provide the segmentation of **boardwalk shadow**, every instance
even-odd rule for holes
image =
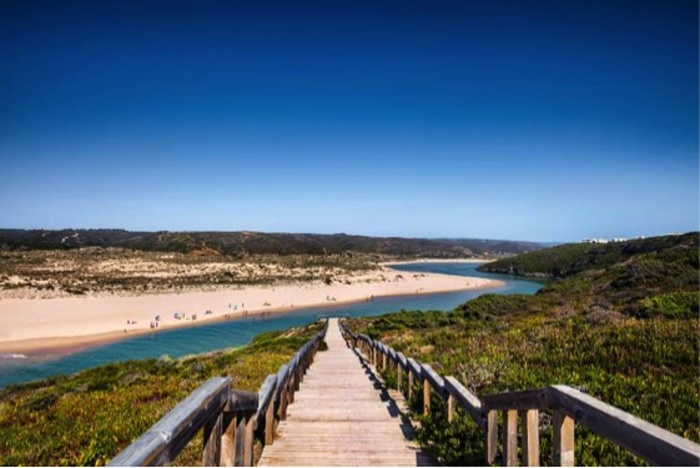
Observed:
[[[390,395],[382,379],[370,366],[368,362],[357,349],[351,349],[357,357],[365,373],[377,391],[382,401],[387,403],[387,410],[391,417],[399,420],[399,426],[405,439],[409,441],[415,441],[415,433],[407,412],[401,409]],[[417,448],[416,455],[416,466],[434,466],[435,464],[433,460],[419,448]]]
[[[401,420],[402,430],[404,430],[403,426],[407,426],[407,427],[403,434],[408,437],[410,435],[410,440],[414,439],[414,434],[410,420],[406,411],[402,410],[397,404],[395,400],[389,395],[388,390],[380,376],[372,369],[366,359],[359,353],[357,349],[353,349],[354,354],[356,355],[365,373],[377,391],[382,401],[387,403],[387,410],[392,418],[398,418]]]

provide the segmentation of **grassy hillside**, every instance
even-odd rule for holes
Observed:
[[[568,271],[575,264],[578,271],[551,283],[534,296],[518,295],[507,296],[487,295],[465,303],[449,313],[402,312],[381,317],[352,320],[351,327],[386,342],[407,355],[430,364],[441,373],[456,376],[478,395],[537,388],[559,383],[570,385],[685,437],[700,443],[700,428],[697,423],[700,392],[698,381],[698,338],[700,334],[698,273],[698,238],[696,234],[653,239],[621,249],[622,254],[606,253],[606,259],[579,264],[560,254],[569,251],[569,246],[542,251],[537,258],[546,259],[551,268]],[[483,463],[483,436],[463,417],[457,425],[447,427],[439,410],[424,420],[420,438],[444,463],[473,465]],[[598,465],[638,464],[640,460],[579,426],[576,430],[577,464]],[[551,461],[551,432],[542,439],[543,464]],[[551,421],[543,414],[540,427],[547,428]],[[512,259],[518,264],[530,264],[521,258]],[[561,265],[550,259],[563,258]],[[465,452],[464,443],[470,443],[470,449]]]
[[[225,255],[240,256],[255,254],[269,254],[288,255],[297,254],[316,255],[337,254],[351,252],[395,256],[455,258],[459,257],[490,256],[528,252],[540,248],[537,243],[525,242],[474,239],[434,240],[391,237],[387,238],[337,234],[328,235],[244,232],[133,232],[122,230],[99,229],[83,230],[34,230],[0,229],[0,247],[11,250],[22,249],[66,249],[89,246],[100,247],[121,247],[147,251],[161,251],[189,253],[205,246],[213,252]]]
[[[173,360],[166,357],[156,360],[134,361],[104,366],[82,372],[72,376],[60,376],[32,383],[9,387],[0,391],[0,465],[56,466],[61,465],[103,465],[144,432],[205,380],[217,376],[231,376],[235,388],[250,391],[257,391],[267,375],[275,372],[321,327],[315,324],[285,332],[273,332],[262,334],[246,347]],[[177,464],[191,466],[201,462],[201,437],[197,437],[177,459]]]
[[[565,244],[532,252],[482,265],[479,269],[488,272],[540,277],[562,278],[593,269],[603,269],[622,262],[640,254],[647,254],[651,256],[674,249],[680,250],[697,247],[698,241],[698,231],[678,236],[663,236],[602,244],[581,243],[575,244]]]

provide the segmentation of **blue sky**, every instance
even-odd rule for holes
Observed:
[[[21,228],[114,227],[136,230],[243,230],[391,235],[410,237],[476,237],[552,241],[578,240],[583,237],[648,235],[698,230],[698,5],[696,1],[614,1],[246,2],[168,1],[32,2],[5,0],[0,9],[0,226]]]

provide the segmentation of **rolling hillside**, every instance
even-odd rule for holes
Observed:
[[[681,235],[670,235],[603,244],[580,243],[572,244],[564,244],[485,264],[480,267],[480,271],[536,277],[563,278],[586,270],[606,268],[618,263],[628,260],[637,255],[646,254],[653,256],[671,249],[682,251],[686,249],[697,248],[699,232],[692,232]]]
[[[478,395],[540,388],[557,383],[574,386],[604,401],[696,442],[700,441],[700,430],[697,424],[700,389],[698,385],[698,337],[700,333],[700,298],[697,232],[679,236],[667,236],[604,246],[576,245],[559,246],[492,264],[522,272],[546,274],[554,279],[535,295],[484,295],[461,305],[450,313],[407,311],[377,317],[352,320],[352,328],[381,340],[408,356],[427,363],[443,375],[454,375]],[[422,421],[421,440],[444,464],[473,465],[483,461],[483,436],[465,419],[448,428],[444,423],[444,407]],[[584,428],[577,427],[576,443],[577,465],[637,465],[640,460]],[[543,462],[547,465],[551,452],[551,432],[542,439]],[[547,428],[549,415],[541,415],[540,425]],[[472,448],[467,454],[460,448],[464,443]]]
[[[0,229],[0,247],[10,250],[25,249],[68,249],[87,246],[112,247],[121,247],[147,251],[168,251],[186,253],[205,247],[223,255],[278,254],[283,255],[300,254],[319,255],[358,252],[402,257],[449,258],[483,256],[493,257],[532,251],[541,248],[539,244],[528,242],[473,239],[419,239],[392,237],[372,237],[342,234],[323,235],[319,234],[264,233],[243,231],[239,232],[135,232],[113,229],[67,230],[34,230]]]

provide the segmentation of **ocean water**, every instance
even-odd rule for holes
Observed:
[[[224,348],[244,345],[259,333],[304,325],[328,315],[338,315],[354,317],[365,316],[374,316],[403,309],[412,310],[451,310],[461,303],[486,293],[509,294],[533,294],[541,288],[541,284],[508,276],[483,273],[476,271],[477,263],[425,263],[394,265],[393,269],[414,273],[431,272],[463,276],[472,276],[504,280],[505,284],[497,288],[416,296],[405,296],[377,298],[370,302],[302,309],[295,311],[263,318],[252,317],[143,335],[106,345],[54,358],[33,359],[14,354],[0,355],[0,387],[40,379],[58,374],[71,374],[81,370],[109,363],[135,359],[157,358],[166,355],[174,358]]]

